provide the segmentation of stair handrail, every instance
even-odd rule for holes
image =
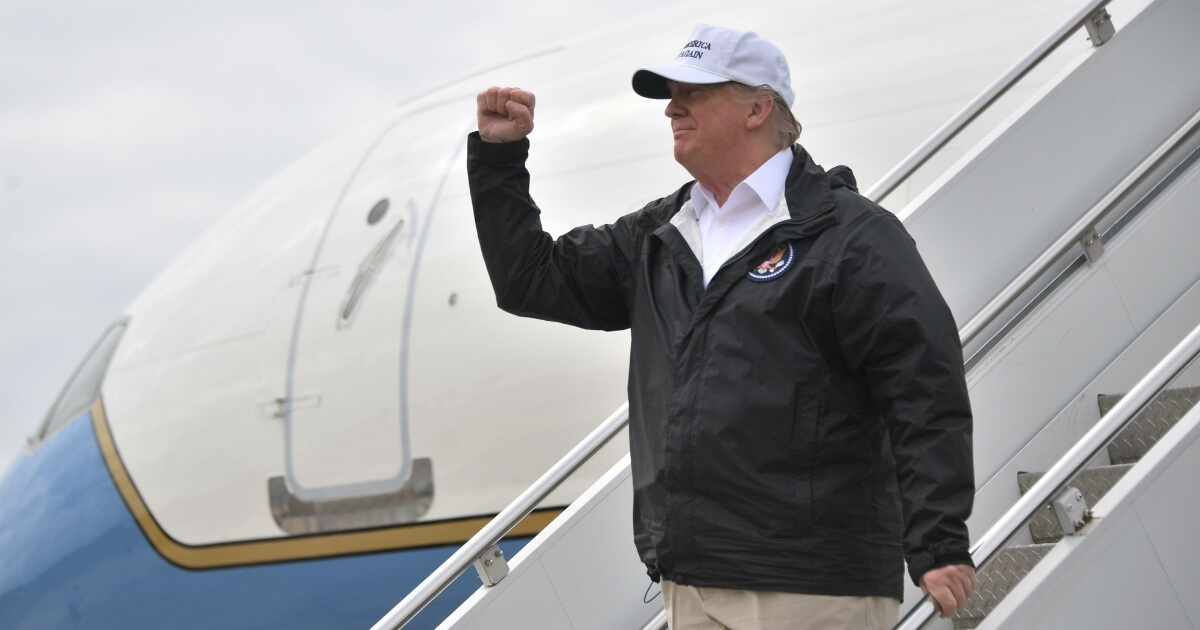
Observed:
[[[1003,289],[960,329],[961,344],[965,347],[971,342],[1062,256],[1082,240],[1087,233],[1117,207],[1129,192],[1152,176],[1174,151],[1182,145],[1200,126],[1200,108],[1185,123],[1178,128],[1123,179],[1073,224],[1055,241],[1030,263]]]
[[[981,567],[991,560],[1043,506],[1054,497],[1100,453],[1149,403],[1200,356],[1200,326],[1197,326],[1161,360],[1065,454],[976,542],[971,551],[972,560]],[[918,630],[930,622],[937,610],[926,595],[893,630]]]
[[[1032,50],[1008,69],[878,181],[864,195],[876,202],[887,196],[965,128],[1043,60],[1090,20],[1095,13],[1106,6],[1112,0],[1091,0],[1037,44]]]
[[[570,475],[586,462],[628,424],[629,414],[628,402],[625,402],[603,422],[599,425],[461,547],[373,626],[371,630],[394,630],[403,627],[488,549],[496,544],[527,516]]]
[[[373,626],[371,630],[397,630],[408,623],[486,550],[497,543],[568,477],[587,461],[628,424],[628,401],[620,407],[469,540]],[[1045,38],[872,186],[864,195],[878,202],[907,179],[931,157],[1081,27],[1112,0],[1091,0]],[[959,331],[964,347],[1063,253],[1077,241],[1082,230],[1075,230],[1100,207],[1104,207],[1084,228],[1091,226],[1115,207],[1117,201],[1148,173],[1200,123],[1200,110],[1194,116],[1058,240],[1028,267]],[[905,623],[926,608],[925,623],[935,611],[927,597],[905,617]],[[665,627],[665,615],[660,614],[645,627]],[[1119,408],[1119,404],[1106,417],[1110,416]],[[1048,253],[1061,249],[1053,257]]]

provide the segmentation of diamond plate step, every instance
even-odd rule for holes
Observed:
[[[1094,506],[1116,483],[1131,468],[1132,464],[1114,466],[1104,466],[1085,469],[1068,484],[1081,491],[1088,506]],[[1046,503],[1029,522],[1031,536],[1036,543],[1052,543],[1061,539],[1064,534],[1050,504]],[[1043,473],[1018,472],[1018,485],[1022,496],[1042,477]]]
[[[1051,544],[1022,545],[1012,546],[1002,551],[978,573],[976,591],[963,607],[955,612],[953,624],[956,629],[975,628],[1044,556],[1055,546]]]
[[[1111,461],[1115,464],[1133,463],[1139,459],[1192,408],[1200,397],[1200,387],[1169,389],[1159,394],[1107,447]],[[1123,397],[1119,395],[1098,395],[1098,403],[1101,415],[1106,414]]]
[[[1160,394],[1120,432],[1108,446],[1109,456],[1114,465],[1087,468],[1068,484],[1081,492],[1089,506],[1094,506],[1136,462],[1200,400],[1200,386],[1166,390]],[[1046,503],[1028,523],[1035,545],[1014,545],[1002,551],[978,573],[978,586],[966,605],[954,614],[955,630],[975,628],[1060,540],[1064,535],[1051,506]],[[1042,477],[1043,473],[1018,472],[1018,484],[1021,494],[1025,493]],[[1121,400],[1121,395],[1099,395],[1098,402],[1101,415],[1105,414]]]

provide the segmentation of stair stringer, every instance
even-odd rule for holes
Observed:
[[[1200,5],[1188,0],[1157,0],[1135,17],[1116,15],[1117,35],[1043,90],[1041,94],[990,135],[900,214],[961,324],[965,322],[1027,264],[1194,113],[1200,100],[1200,74],[1173,71],[1181,60],[1200,58]],[[1200,215],[1184,201],[1163,211],[1150,204],[1114,238],[1097,264],[1081,267],[971,369],[969,384],[975,417],[976,511],[969,524],[975,537],[983,533],[1019,498],[1014,471],[1045,469],[1040,462],[1009,470],[1010,463],[1037,460],[1053,461],[1099,419],[1094,399],[1084,402],[1085,388],[1200,277],[1200,266],[1188,237],[1200,232]],[[1032,299],[1026,295],[968,348],[972,352]],[[1137,195],[1130,195],[1100,227],[1102,232],[1135,204]],[[904,613],[921,592],[906,583]],[[1158,196],[1178,194],[1185,173]],[[1050,421],[1064,409],[1074,409],[1060,424]],[[1068,256],[1056,264],[1055,272],[1068,268]],[[1165,239],[1165,244],[1140,236],[1142,232]],[[1037,287],[1049,284],[1049,274]]]
[[[1200,258],[1195,257],[1191,236],[1200,232],[1200,163],[1193,163],[1154,198],[1108,245],[1105,255],[1095,264],[1081,267],[967,374],[975,417],[975,468],[977,491],[974,512],[968,524],[974,539],[985,533],[1019,498],[1017,472],[1046,470],[1100,419],[1096,396],[1126,391],[1200,321]],[[906,589],[904,611],[920,597],[914,586]],[[1032,544],[1028,530],[1022,530],[1014,543]],[[1095,465],[1109,464],[1106,452],[1101,454]],[[1180,382],[1179,387],[1196,383]]]
[[[968,524],[974,536],[981,535],[1020,498],[1016,480],[1017,472],[1046,470],[1100,419],[1096,396],[1126,391],[1200,321],[1200,260],[1192,256],[1191,264],[1161,264],[1157,274],[1137,276],[1128,270],[1192,252],[1191,236],[1200,231],[1200,164],[1193,164],[1108,246],[1108,251],[1096,266],[1080,270],[968,375],[976,418],[975,435],[977,493],[974,512]],[[1101,453],[1096,465],[1109,464],[1107,453]],[[1020,544],[1032,543],[1026,532],[1016,541]],[[1184,380],[1173,386],[1180,387],[1198,384]],[[1016,445],[1016,453],[1006,457],[1003,453]]]
[[[1135,16],[1115,12],[1116,35],[1049,83],[898,214],[917,242],[924,258],[960,325],[966,323],[1035,258],[1191,116],[1200,102],[1200,74],[1186,71],[1191,60],[1200,58],[1200,39],[1194,35],[1200,26],[1200,5],[1191,0],[1156,0]]]
[[[1015,628],[1028,629],[1078,627],[1102,629],[1139,628],[1194,630],[1200,627],[1200,562],[1196,562],[1194,524],[1200,520],[1200,502],[1194,500],[1196,479],[1200,479],[1200,405],[1187,414],[1093,509],[1096,518],[1078,535],[1064,538],[977,628],[982,629]]]
[[[535,627],[587,630],[636,629],[642,627],[663,608],[658,585],[651,582],[634,546],[632,524],[632,485],[630,461],[628,453],[520,551],[510,562],[510,573],[495,586],[479,589],[439,626],[439,630],[524,630]]]

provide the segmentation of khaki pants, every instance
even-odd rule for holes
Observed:
[[[898,621],[899,600],[887,597],[844,597],[683,586],[664,579],[661,584],[670,630],[890,630]]]

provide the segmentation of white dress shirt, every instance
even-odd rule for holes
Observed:
[[[721,266],[775,224],[791,218],[784,195],[785,181],[793,160],[790,147],[781,150],[735,187],[723,205],[719,205],[711,192],[698,183],[691,188],[691,197],[671,220],[689,245],[703,269],[706,287]]]

